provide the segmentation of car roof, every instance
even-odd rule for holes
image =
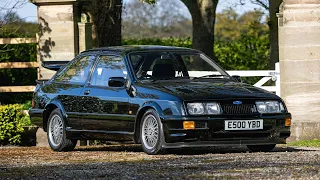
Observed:
[[[200,52],[198,51],[193,49],[181,47],[168,46],[150,45],[125,45],[123,46],[118,46],[102,47],[89,50],[83,52],[81,53],[96,52],[110,52],[118,54],[125,54],[131,52],[151,51],[187,51]]]

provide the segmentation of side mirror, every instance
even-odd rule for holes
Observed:
[[[238,75],[233,75],[232,78],[237,81],[240,82],[242,82],[242,80],[240,76]]]
[[[127,81],[122,77],[110,77],[108,82],[108,86],[111,87],[123,87],[125,85],[125,81]]]

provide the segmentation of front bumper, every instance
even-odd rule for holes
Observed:
[[[190,147],[212,146],[225,145],[253,145],[276,144],[285,144],[287,139],[290,135],[290,127],[285,126],[285,118],[291,118],[291,114],[287,113],[287,114],[263,116],[257,117],[240,116],[234,117],[231,116],[217,117],[163,117],[162,119],[165,142],[163,147],[167,148]],[[256,119],[263,119],[264,125],[262,130],[243,130],[231,131],[225,130],[224,124],[225,120],[253,120]],[[194,121],[197,127],[193,130],[183,130],[183,121]]]

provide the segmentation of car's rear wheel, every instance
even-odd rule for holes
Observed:
[[[64,123],[63,117],[60,110],[58,109],[56,109],[51,112],[51,113],[48,120],[47,127],[48,142],[52,150],[53,149],[55,151],[70,151],[74,149],[76,145],[77,141],[78,140],[73,140],[67,139],[66,134],[65,121]]]
[[[276,144],[272,144],[268,145],[247,145],[248,149],[252,152],[269,152],[273,150],[275,148]]]
[[[154,110],[150,109],[143,115],[140,126],[140,138],[141,144],[143,149],[147,154],[152,155],[163,153],[163,149],[162,147],[164,139],[163,134],[162,124],[159,117],[158,113]]]

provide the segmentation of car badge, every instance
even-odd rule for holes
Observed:
[[[237,105],[241,105],[243,103],[240,101],[234,101],[233,104]]]

